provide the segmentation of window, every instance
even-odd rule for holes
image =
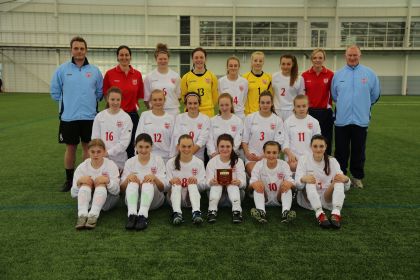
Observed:
[[[326,47],[327,40],[327,36],[328,22],[312,22],[311,25],[311,47]]]
[[[236,46],[266,47],[297,47],[297,22],[237,22],[236,25],[236,39],[235,37]]]
[[[420,22],[411,22],[410,33],[410,46],[413,47],[420,47]]]
[[[232,46],[233,23],[225,21],[200,21],[200,46]]]
[[[190,46],[190,17],[188,16],[181,16],[180,19],[180,46]]]

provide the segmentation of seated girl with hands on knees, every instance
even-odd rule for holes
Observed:
[[[242,216],[241,200],[243,199],[245,194],[244,189],[246,185],[246,177],[244,164],[235,152],[233,148],[234,144],[234,140],[230,134],[221,134],[217,140],[217,144],[218,154],[210,160],[206,168],[206,174],[207,184],[209,188],[209,198],[208,221],[210,223],[216,222],[218,206],[223,206],[232,207],[232,223],[241,223],[243,219]]]
[[[274,141],[268,141],[263,145],[264,154],[264,158],[256,163],[255,167],[252,171],[252,175],[249,184],[249,188],[253,193],[255,208],[251,209],[251,216],[262,224],[267,222],[265,207],[268,206],[282,206],[282,214],[281,223],[287,223],[295,219],[296,215],[295,211],[291,210],[292,202],[292,191],[295,187],[290,169],[287,163],[279,158],[279,154],[281,150],[280,145]]]
[[[153,210],[158,208],[164,204],[164,196],[163,192],[167,184],[165,165],[161,157],[151,153],[153,144],[152,138],[147,133],[141,133],[136,137],[135,146],[137,155],[126,161],[121,179],[121,191],[125,191],[125,200],[128,211],[128,218],[125,229],[132,230],[130,229],[143,230],[147,228],[149,219],[149,210]]]
[[[119,197],[119,171],[117,166],[112,160],[105,158],[106,150],[104,142],[100,139],[93,139],[88,144],[88,148],[89,158],[80,164],[75,171],[71,193],[72,198],[77,198],[78,204],[78,217],[75,229],[81,229],[85,228],[90,229],[95,229],[101,210],[107,211],[111,209],[118,203]]]
[[[200,208],[200,201],[201,197],[200,192],[205,190],[205,170],[203,161],[193,155],[193,151],[194,143],[192,137],[187,134],[179,136],[177,146],[178,154],[169,160],[166,165],[167,172],[167,176],[170,185],[170,189],[167,195],[167,200],[171,205],[173,210],[172,217],[172,222],[174,225],[178,225],[184,222],[181,206],[189,208],[192,207],[192,222],[197,225],[202,223],[203,221]]]
[[[341,211],[344,201],[345,196],[344,192],[349,189],[351,183],[349,178],[343,174],[336,159],[327,155],[326,151],[327,147],[327,141],[325,137],[321,135],[314,135],[311,140],[311,147],[312,153],[304,156],[300,159],[298,163],[295,177],[296,185],[299,191],[297,197],[298,204],[302,207],[314,211],[319,225],[323,228],[327,228],[331,227],[337,229],[341,227]],[[329,221],[323,209],[324,208],[331,210],[331,217]]]

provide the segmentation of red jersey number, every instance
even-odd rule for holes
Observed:
[[[258,140],[263,141],[264,141],[265,137],[265,133],[264,132],[260,132],[260,139]]]
[[[285,88],[281,88],[280,91],[280,96],[285,96]]]
[[[157,143],[161,143],[162,141],[162,134],[160,133],[156,133],[152,134],[154,135],[154,142]]]
[[[305,140],[305,133],[303,132],[299,132],[298,134],[298,138],[299,142],[304,142]]]
[[[269,183],[268,186],[269,190],[272,191],[277,191],[278,187],[277,187],[276,183]]]
[[[192,131],[189,132],[190,137],[194,139],[194,132]]]
[[[233,100],[233,102],[236,106],[238,103],[238,98],[236,95]]]
[[[113,132],[107,132],[105,133],[106,135],[106,141],[113,141]]]
[[[188,187],[188,179],[186,178],[182,178],[181,183],[181,185],[183,188]]]

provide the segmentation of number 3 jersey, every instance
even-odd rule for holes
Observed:
[[[193,156],[191,161],[187,163],[180,161],[180,170],[175,170],[175,157],[170,159],[166,164],[167,176],[168,180],[175,178],[180,178],[182,185],[180,185],[184,188],[188,187],[187,179],[194,176],[197,180],[197,185],[200,192],[206,190],[206,183],[205,185],[206,180],[205,176],[206,172],[203,161],[195,156]]]
[[[281,205],[277,198],[277,194],[283,181],[288,181],[294,184],[295,183],[292,177],[292,173],[288,164],[284,160],[277,159],[277,163],[276,167],[272,169],[268,168],[267,163],[267,159],[264,158],[256,163],[256,164],[252,171],[251,178],[249,183],[250,185],[257,181],[262,181],[264,185],[265,189],[265,193],[267,194],[267,198],[266,205],[279,206]]]
[[[165,162],[169,159],[170,155],[170,148],[174,126],[175,121],[173,116],[165,112],[165,114],[161,116],[154,115],[151,109],[142,113],[140,118],[136,132],[136,136],[142,133],[146,133],[150,135],[153,141],[152,152],[157,155],[161,156]]]
[[[131,119],[128,114],[121,109],[117,114],[110,114],[107,109],[97,114],[94,120],[91,138],[94,139],[101,139],[104,141],[108,155],[108,157],[116,163],[119,169],[122,169],[127,158],[126,150],[130,142],[133,125]]]
[[[250,153],[254,153],[255,155],[260,156],[263,154],[263,146],[266,142],[271,140],[276,141],[281,145],[283,145],[284,139],[284,131],[283,122],[276,114],[272,113],[269,117],[262,117],[258,111],[252,114],[247,116],[245,121],[244,128],[243,138],[242,142],[247,143],[249,148]]]

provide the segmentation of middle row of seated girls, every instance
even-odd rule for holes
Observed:
[[[101,211],[110,210],[117,204],[120,192],[125,192],[125,201],[128,210],[127,229],[143,230],[147,228],[149,219],[149,211],[161,207],[166,199],[172,207],[172,224],[177,225],[183,223],[182,207],[192,207],[192,223],[201,224],[203,220],[200,208],[201,192],[207,191],[209,202],[207,220],[210,224],[216,222],[218,208],[225,206],[232,207],[232,223],[242,223],[242,211],[241,204],[246,186],[245,166],[233,149],[234,141],[231,135],[225,134],[220,135],[217,140],[218,154],[210,160],[206,168],[201,160],[193,155],[194,142],[190,135],[184,134],[178,140],[176,156],[168,161],[165,165],[161,157],[152,153],[153,141],[149,134],[143,133],[136,137],[135,146],[137,154],[126,162],[120,180],[118,168],[114,162],[105,157],[106,149],[104,142],[99,139],[94,139],[88,144],[89,158],[77,167],[70,195],[78,200],[78,214],[76,229],[95,228]],[[258,161],[252,173],[248,188],[253,197],[255,208],[251,209],[251,215],[260,223],[267,223],[265,206],[282,206],[282,222],[289,222],[297,216],[292,209],[292,189],[298,189],[297,203],[302,207],[314,211],[320,226],[324,228],[341,228],[341,211],[345,196],[344,191],[350,187],[349,178],[342,173],[336,160],[326,154],[327,143],[323,135],[316,135],[310,140],[312,153],[304,156],[299,162],[295,181],[288,164],[279,158],[281,147],[276,141],[268,141],[263,145],[264,155],[262,160]],[[232,177],[229,182],[221,183],[217,175],[216,169],[232,169]],[[331,210],[331,222],[327,217],[323,208]]]

